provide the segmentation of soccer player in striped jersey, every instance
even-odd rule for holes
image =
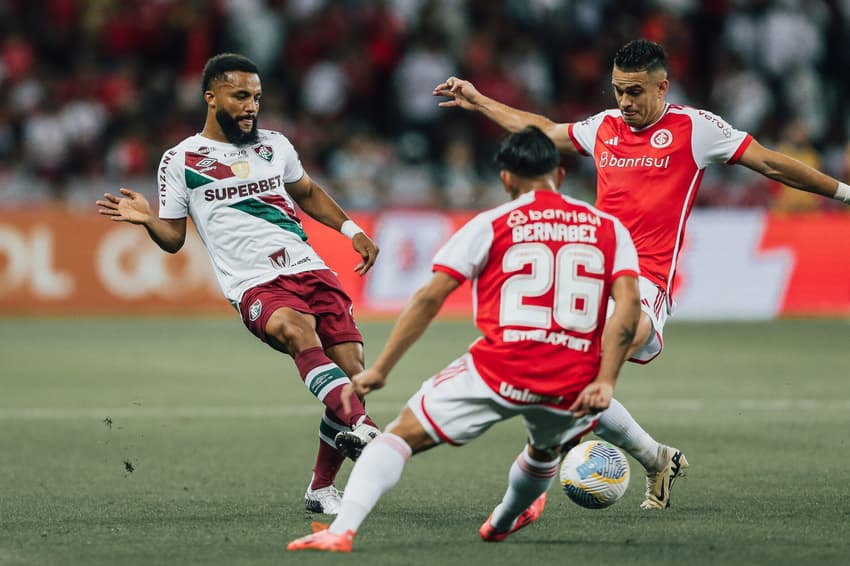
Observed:
[[[106,194],[98,202],[100,213],[114,220],[143,226],[157,246],[174,254],[185,244],[186,218],[190,216],[208,252],[219,285],[250,331],[274,349],[291,355],[305,385],[326,407],[319,429],[319,449],[304,503],[308,511],[336,514],[341,499],[333,482],[347,454],[353,460],[378,431],[359,398],[347,412],[343,410],[341,394],[350,377],[364,369],[362,337],[354,322],[352,304],[336,276],[310,246],[295,207],[349,238],[354,251],[363,259],[355,270],[363,276],[375,262],[379,248],[304,170],[294,148],[285,135],[256,127],[262,91],[258,69],[252,61],[240,55],[227,53],[210,58],[203,71],[202,90],[207,109],[203,131],[187,138],[163,154],[158,170],[158,217],[142,194],[122,187],[119,195]]]
[[[484,541],[497,542],[537,520],[544,508],[547,490],[558,470],[562,446],[592,429],[598,412],[609,406],[615,382],[633,337],[640,314],[636,250],[621,221],[582,202],[557,192],[564,173],[555,144],[538,128],[530,127],[508,137],[497,155],[501,179],[512,201],[478,215],[456,232],[434,257],[432,279],[415,294],[405,308],[373,366],[352,378],[353,391],[362,395],[384,386],[389,372],[426,329],[448,296],[466,280],[473,282],[476,324],[483,335],[459,358],[425,382],[389,427],[368,445],[352,470],[337,518],[327,529],[290,542],[288,550],[351,551],[355,533],[381,496],[396,484],[410,456],[443,444],[462,445],[476,439],[494,424],[517,416],[523,418],[529,439],[510,469],[507,492],[478,531]],[[605,324],[608,299],[614,297],[613,312]]]
[[[434,95],[449,97],[438,105],[479,112],[512,133],[533,124],[549,135],[561,152],[593,157],[597,171],[597,208],[618,217],[630,232],[640,257],[642,317],[629,354],[630,361],[646,364],[661,353],[663,328],[671,310],[676,268],[687,222],[706,166],[716,163],[738,164],[792,187],[850,203],[850,187],[790,157],[762,146],[750,134],[737,130],[709,111],[666,103],[665,96],[669,88],[667,55],[660,45],[640,38],[625,45],[615,55],[611,79],[617,106],[576,123],[556,123],[542,116],[514,109],[478,92],[470,82],[453,77],[434,88]],[[689,464],[680,450],[657,443],[616,399],[601,417],[594,433],[626,450],[645,467],[647,474],[646,500],[640,506],[646,509],[668,508],[674,479],[683,475]]]

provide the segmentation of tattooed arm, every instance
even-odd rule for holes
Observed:
[[[614,311],[607,321],[602,340],[602,357],[598,376],[580,394],[570,409],[577,417],[604,410],[609,407],[618,374],[631,348],[637,334],[638,322],[641,317],[640,300],[637,278],[632,276],[620,276],[613,282],[611,294],[615,302]]]

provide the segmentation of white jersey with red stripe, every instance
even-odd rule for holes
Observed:
[[[713,163],[735,163],[753,139],[748,133],[734,129],[718,116],[703,110],[667,104],[661,117],[653,124],[641,129],[634,129],[625,123],[619,110],[607,110],[585,120],[568,126],[569,135],[580,154],[593,156],[597,169],[597,208],[619,218],[630,232],[638,252],[641,274],[669,293],[672,289],[678,255],[681,250],[687,221],[706,167]]]
[[[206,248],[219,284],[225,296],[236,306],[245,290],[283,275],[328,268],[308,243],[293,201],[283,184],[296,182],[305,174],[294,147],[284,135],[266,130],[259,130],[259,141],[246,147],[215,141],[197,134],[186,139],[163,154],[158,171],[159,185],[159,216],[164,219],[191,218]]]
[[[618,276],[638,276],[637,254],[628,232],[619,220],[587,204],[552,191],[533,191],[503,205],[477,215],[459,230],[435,255],[433,269],[446,273],[460,281],[471,279],[476,323],[483,335],[469,349],[477,371],[486,384],[504,400],[518,404],[536,403],[564,409],[569,406],[581,390],[596,377],[601,359],[601,339],[611,285]]]

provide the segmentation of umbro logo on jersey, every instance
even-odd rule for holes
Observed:
[[[518,225],[524,224],[528,222],[528,217],[520,210],[513,210],[508,217],[507,222],[508,227],[512,228]]]
[[[196,163],[194,168],[200,172],[204,172],[212,168],[217,162],[217,160],[213,158],[204,158]]]
[[[603,142],[603,143],[610,146],[617,146],[619,142],[619,136],[615,136]]]

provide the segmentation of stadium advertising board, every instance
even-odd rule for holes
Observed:
[[[160,251],[141,228],[107,221],[93,213],[58,209],[0,211],[0,312],[4,315],[227,314],[233,311],[220,293],[203,246],[192,229],[185,248],[175,256]],[[674,294],[677,319],[766,319],[782,316],[850,316],[850,215],[841,212],[783,216],[757,211],[696,211],[691,218],[679,266],[679,276]],[[382,251],[374,270],[363,280],[352,271],[358,260],[344,237],[306,218],[304,222],[311,242],[338,275],[353,298],[358,316],[395,316],[410,294],[430,276],[430,262],[438,247],[472,214],[417,211],[389,211],[380,213],[355,215],[355,220],[373,235]],[[447,303],[443,313],[465,315],[471,310],[468,284]]]

